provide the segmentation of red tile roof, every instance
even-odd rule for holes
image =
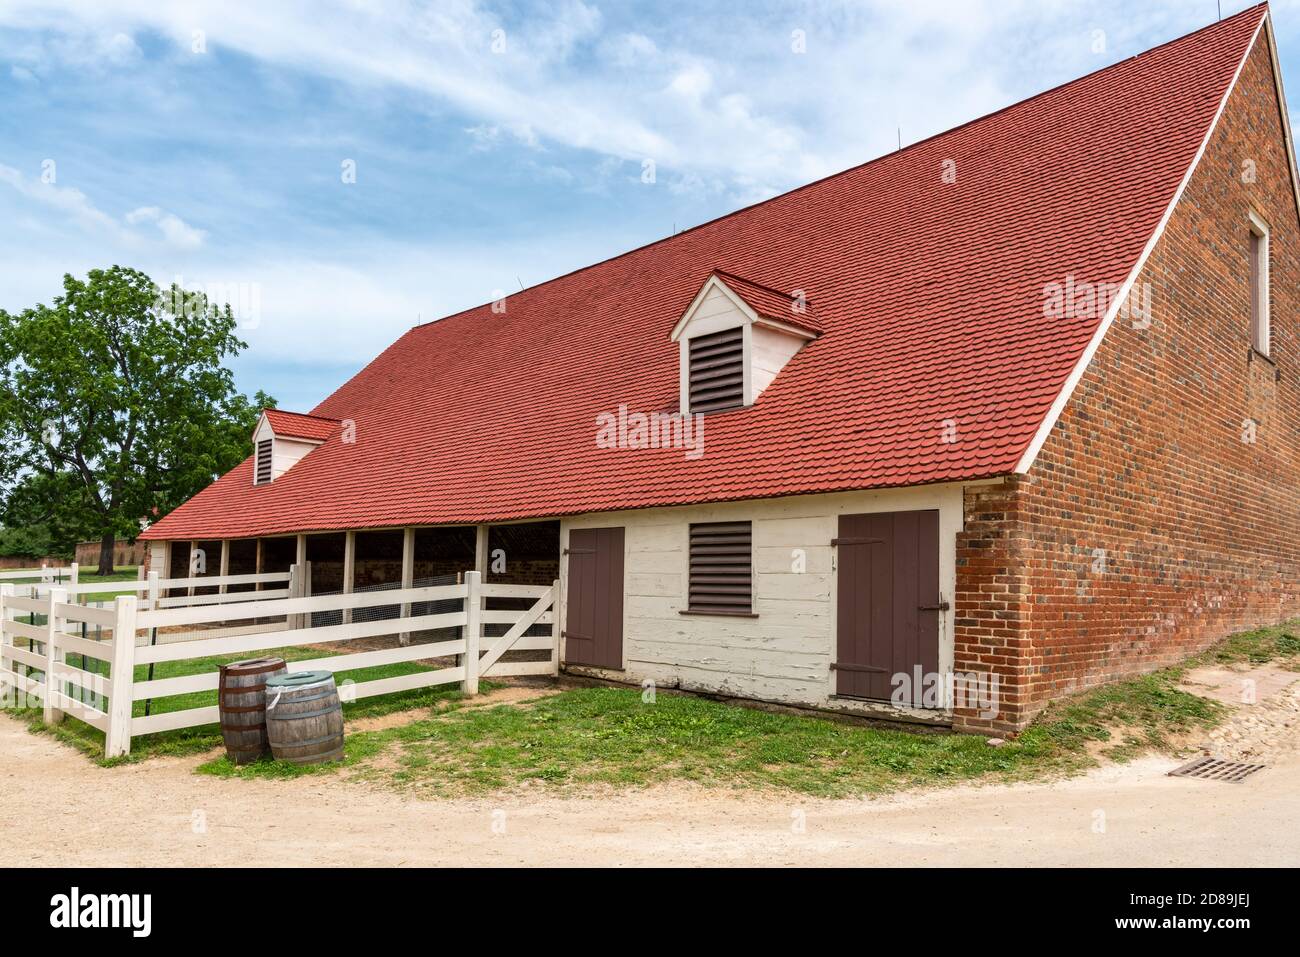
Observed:
[[[1190,168],[1266,11],[1262,6],[897,152],[644,247],[511,295],[502,314],[485,305],[410,330],[316,409],[317,415],[355,421],[355,443],[332,437],[272,484],[253,487],[251,458],[153,526],[145,538],[233,537],[354,527],[480,522],[631,508],[976,479],[1013,472],[1099,325],[1100,317],[1050,318],[1043,307],[1045,286],[1067,280],[1121,284],[1131,272]],[[681,449],[602,449],[595,440],[600,413],[676,411],[679,354],[668,333],[714,269],[757,279],[772,290],[804,289],[825,332],[792,359],[753,407],[707,416],[704,456],[688,459]]]
[[[813,304],[804,290],[792,290],[787,294],[720,270],[715,270],[715,274],[758,315],[804,328],[817,333],[823,331],[816,319]]]
[[[340,422],[336,419],[269,408],[263,411],[275,435],[293,438],[300,438],[315,441],[325,441],[339,428]]]

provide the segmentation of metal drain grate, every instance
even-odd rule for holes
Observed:
[[[1239,783],[1252,774],[1262,769],[1266,765],[1229,761],[1209,756],[1204,756],[1168,772],[1169,776],[1186,776]]]

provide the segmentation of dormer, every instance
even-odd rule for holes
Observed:
[[[323,443],[340,425],[338,420],[265,408],[253,435],[254,449],[254,485],[269,484],[286,472],[315,448]]]
[[[674,328],[671,338],[680,345],[680,408],[683,413],[708,413],[752,405],[785,365],[808,342],[820,335],[810,305],[800,289],[785,293],[718,270],[710,275]]]

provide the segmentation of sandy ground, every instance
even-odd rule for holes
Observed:
[[[1272,679],[1255,704],[1242,706],[1229,726],[1265,769],[1239,785],[1165,776],[1178,762],[1154,756],[1068,780],[1028,785],[965,787],[868,800],[836,801],[711,790],[678,784],[561,796],[540,787],[485,799],[419,800],[369,785],[324,776],[278,781],[225,780],[190,773],[201,758],[155,760],[104,770],[46,736],[31,735],[13,718],[0,718],[0,843],[4,865],[218,866],[229,865],[816,865],[1052,865],[1207,866],[1300,865],[1300,731],[1295,722],[1300,685]],[[1243,678],[1237,673],[1193,676],[1204,688],[1228,688]],[[1251,725],[1266,710],[1276,715]]]

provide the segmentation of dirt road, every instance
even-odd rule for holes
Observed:
[[[138,765],[103,770],[47,737],[29,734],[15,719],[0,716],[0,851],[7,866],[54,865],[603,865],[1202,865],[1300,865],[1300,752],[1291,745],[1257,757],[1271,765],[1241,785],[1164,776],[1176,762],[1156,757],[1051,784],[959,788],[876,800],[833,801],[712,791],[680,785],[560,797],[542,788],[483,800],[417,800],[367,785],[322,776],[282,781],[225,780],[190,773],[201,758],[151,760]]]

